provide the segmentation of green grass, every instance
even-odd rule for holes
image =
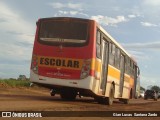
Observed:
[[[9,79],[0,79],[0,85],[1,83],[12,87],[29,87],[30,85],[30,81],[28,80],[23,80]]]

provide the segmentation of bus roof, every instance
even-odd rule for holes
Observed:
[[[90,19],[81,18],[71,17],[50,17],[46,18],[41,18],[37,21],[42,20],[47,20],[58,19],[71,20],[78,20],[91,21]]]

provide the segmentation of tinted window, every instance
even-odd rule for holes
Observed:
[[[73,44],[83,44],[87,42],[88,34],[88,22],[84,21],[66,20],[44,20],[46,21],[42,21],[40,24],[39,41],[44,42],[48,42],[52,44],[58,43]]]
[[[96,44],[96,56],[99,58],[101,58],[101,33],[98,29],[97,31],[97,32],[96,36],[97,34],[96,39],[97,43]]]
[[[97,31],[97,43],[100,44],[101,44],[101,36],[100,31]]]

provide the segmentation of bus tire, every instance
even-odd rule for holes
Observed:
[[[97,96],[93,99],[96,99],[94,100],[100,104],[104,104],[103,100],[104,101],[103,99],[105,98],[101,97],[97,97]]]
[[[144,96],[144,100],[147,100],[149,98],[145,97]]]
[[[126,99],[120,98],[119,101],[124,103],[125,104],[129,104],[129,99]]]
[[[154,101],[157,101],[157,99],[154,99]]]
[[[154,97],[154,101],[157,101],[159,99],[155,98]]]
[[[106,97],[105,100],[105,104],[110,105],[114,104],[113,103],[115,90],[114,89],[113,83],[110,88],[109,97]]]
[[[129,99],[123,99],[124,104],[129,104]]]
[[[63,89],[62,91],[61,89],[60,95],[62,100],[67,100],[71,101],[75,100],[77,93],[75,90],[71,89]]]

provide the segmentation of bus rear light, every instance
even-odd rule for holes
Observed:
[[[90,60],[85,60],[84,59],[83,64],[80,77],[81,79],[85,78],[89,75],[91,64],[91,60],[89,59]]]
[[[38,73],[38,57],[35,55],[33,55],[32,58],[31,68],[34,72],[35,73],[39,74]]]

